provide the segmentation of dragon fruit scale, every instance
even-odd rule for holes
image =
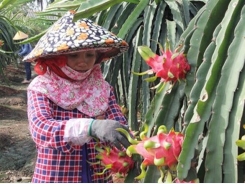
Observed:
[[[114,147],[113,148],[107,147],[102,148],[96,147],[96,149],[99,153],[96,156],[96,158],[100,160],[100,162],[105,168],[103,172],[101,173],[97,173],[99,176],[99,174],[103,174],[105,171],[109,169],[110,170],[112,174],[117,174],[125,176],[129,171],[129,170],[133,168],[134,164],[134,163],[133,159],[126,154],[126,151],[121,151]]]
[[[152,51],[149,47],[145,46],[139,46],[138,49],[139,52],[142,57],[151,68],[152,72],[155,73],[156,77],[160,77],[163,82],[173,82],[173,83],[182,79],[185,79],[186,75],[186,73],[190,70],[190,66],[184,54],[182,53],[173,52],[168,48],[167,47],[166,51],[162,50],[161,49],[162,55],[158,55],[152,52]]]

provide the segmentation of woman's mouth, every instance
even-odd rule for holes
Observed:
[[[77,72],[84,73],[88,71],[89,70],[76,70]]]
[[[76,66],[79,68],[82,68],[87,67],[87,64],[85,63],[80,63]]]

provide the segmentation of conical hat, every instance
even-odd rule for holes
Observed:
[[[41,37],[41,38],[34,48],[31,53],[26,56],[23,60],[34,61],[39,58],[49,57],[55,55],[66,54],[74,52],[78,52],[82,50],[87,50],[96,49],[102,52],[102,60],[106,60],[119,55],[128,50],[128,44],[122,39],[117,37],[112,33],[100,26],[94,23],[90,20],[85,18],[77,21],[73,23],[73,19],[75,12],[73,11],[69,11],[48,29],[45,35]]]
[[[18,31],[13,38],[13,40],[22,40],[28,38],[28,35],[22,32],[23,31]]]

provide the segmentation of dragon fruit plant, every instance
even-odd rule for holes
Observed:
[[[125,177],[129,171],[129,170],[133,168],[134,164],[134,163],[133,159],[126,154],[126,150],[122,151],[121,151],[114,147],[105,146],[101,148],[99,144],[95,146],[98,153],[95,157],[99,160],[100,164],[104,166],[105,168],[102,173],[97,173],[95,174],[99,175],[103,174],[106,170],[111,170],[111,173],[114,174],[118,174],[116,175]],[[89,163],[92,164],[97,164],[98,162],[94,163]]]
[[[133,153],[134,154],[139,154],[144,159],[140,166],[141,172],[135,179],[143,179],[146,174],[146,170],[147,166],[154,165],[159,169],[161,176],[158,180],[159,183],[163,181],[168,182],[179,181],[176,177],[176,167],[178,162],[178,158],[182,148],[182,144],[184,139],[184,135],[180,132],[176,132],[172,129],[168,133],[166,127],[163,125],[158,128],[157,135],[150,137],[146,137],[145,133],[146,134],[148,130],[147,126],[144,126],[145,130],[140,133],[139,140],[133,139],[129,136],[127,132],[122,129],[117,130],[125,134],[132,145],[128,147],[126,151],[127,155],[131,157]]]
[[[135,72],[133,73],[139,75],[152,74],[156,74],[154,75],[156,76],[145,79],[148,81],[154,81],[159,77],[161,78],[160,83],[153,88],[155,88],[159,87],[161,85],[159,92],[163,88],[165,83],[169,82],[174,85],[177,81],[179,81],[186,78],[186,73],[190,70],[190,66],[183,52],[178,52],[177,48],[173,53],[170,49],[167,41],[165,48],[166,47],[165,51],[159,43],[161,51],[161,55],[158,55],[151,50],[148,46],[140,46],[138,47],[138,51],[142,58],[146,61],[147,65],[151,67],[151,69],[141,73],[137,73]]]

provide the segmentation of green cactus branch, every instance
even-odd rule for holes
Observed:
[[[241,11],[242,6],[240,5],[244,2],[240,1],[235,7],[229,6],[225,16],[221,24],[222,30],[217,38],[217,46],[219,45],[219,41],[222,42],[220,45],[219,53],[217,53],[217,59],[223,60],[225,59],[225,62],[222,68],[221,75],[218,86],[217,85],[216,96],[214,101],[213,108],[212,117],[208,127],[209,131],[209,135],[207,143],[207,158],[205,166],[207,170],[204,182],[222,182],[223,172],[222,174],[223,153],[223,149],[225,141],[225,134],[228,124],[229,116],[231,111],[233,100],[235,90],[236,90],[240,72],[242,70],[244,63],[244,46],[245,46],[243,42],[234,42],[230,45],[229,41],[233,39],[234,29],[236,26],[236,22],[234,19]],[[232,46],[232,52],[229,52],[228,47],[229,45]],[[239,40],[244,38],[244,34],[240,34]],[[227,58],[222,58],[220,55],[227,57]],[[231,2],[232,5],[236,0]],[[244,33],[244,29],[240,31]],[[215,140],[215,144],[211,143]],[[230,124],[235,122],[229,122]],[[212,167],[215,165],[217,167]]]
[[[179,83],[181,84],[176,84],[173,88],[170,93],[165,94],[165,96],[162,102],[161,106],[161,110],[159,114],[157,115],[155,123],[156,126],[153,135],[155,135],[159,126],[164,125],[166,126],[169,131],[171,128],[175,128],[175,123],[177,118],[178,119],[180,112],[180,108],[181,108],[184,95],[184,91],[185,83],[183,82]]]
[[[187,54],[187,58],[192,68],[191,71],[187,77],[187,82],[186,91],[189,92],[194,84],[195,80],[195,73],[200,64],[202,63],[203,55],[212,38],[213,32],[218,24],[219,24],[223,17],[225,12],[220,10],[222,10],[226,9],[229,3],[229,1],[211,1],[203,8],[203,12],[201,11],[195,26],[196,28],[191,38],[190,43],[190,47]]]
[[[152,128],[154,128],[156,122],[159,115],[162,111],[162,104],[164,100],[164,98],[170,86],[169,82],[168,84],[166,84],[163,90],[159,93],[155,94],[155,95],[151,103],[146,115],[145,116],[145,125],[147,125],[150,131],[148,131],[147,136],[149,137],[152,133]]]
[[[198,23],[202,22],[202,18],[212,18],[205,24],[210,25],[212,30],[216,27],[217,36],[215,48],[211,48],[215,46],[213,45],[206,49],[206,45],[212,40],[207,40],[198,48],[193,47],[201,53],[204,50],[212,50],[210,57],[212,62],[210,68],[207,73],[203,89],[196,90],[198,94],[193,94],[197,82],[193,87],[193,91],[191,94],[199,96],[197,103],[192,106],[193,110],[189,111],[190,115],[185,117],[185,121],[188,125],[186,132],[186,136],[183,145],[183,149],[179,158],[178,171],[178,178],[183,179],[187,176],[187,172],[190,167],[190,162],[194,155],[195,148],[198,142],[198,137],[203,133],[204,123],[210,118],[211,108],[213,105],[213,101],[217,101],[215,92],[220,80],[225,82],[224,74],[220,75],[223,64],[227,57],[227,50],[231,39],[233,38],[232,33],[236,24],[236,12],[239,13],[243,2],[239,1],[240,9],[238,7],[231,9],[236,1],[225,2],[223,1],[211,1],[207,3],[207,8],[210,7],[210,16],[206,17],[205,11],[199,19]],[[221,182],[222,174],[221,168],[223,161],[223,148],[220,147],[225,143],[221,141],[216,144],[209,143],[206,145],[213,146],[214,152],[211,148],[207,149],[207,156],[206,163],[207,177],[209,182]],[[209,140],[218,140],[216,136],[223,136],[222,140],[224,141],[224,132],[226,128],[224,123],[221,127],[214,123],[214,128],[210,128],[209,131],[210,135]],[[199,56],[191,51],[192,47],[191,47],[187,54],[188,58],[192,61],[197,61],[201,54]],[[220,120],[221,109],[218,113],[213,114],[211,122]],[[213,17],[212,15],[216,15],[223,11],[219,11],[222,5],[223,10],[226,14],[226,19],[222,16]],[[193,33],[191,41],[197,39],[197,35],[202,36],[198,29]],[[223,5],[226,3],[230,3],[230,8],[228,11],[224,11],[225,7],[229,4]],[[209,68],[202,63],[200,67],[200,71],[205,68]],[[207,31],[209,26],[204,29],[205,34]],[[217,27],[222,20],[221,27]],[[217,108],[221,105],[217,102]],[[221,131],[217,134],[217,128]],[[224,88],[219,89],[224,92]],[[222,93],[217,95],[222,97]],[[216,113],[216,108],[212,108]],[[211,154],[212,159],[208,159]],[[194,54],[195,58],[192,58]],[[222,100],[219,100],[222,104]],[[229,110],[232,108],[226,108]],[[220,148],[218,150],[214,148]]]
[[[239,136],[240,126],[244,109],[245,93],[245,69],[244,67],[240,74],[239,81],[237,88],[234,95],[233,106],[230,115],[227,129],[225,135],[225,142],[223,150],[224,150],[223,154],[224,154],[223,164],[222,167],[224,176],[223,179],[223,183],[236,183],[236,182],[240,183],[244,182],[243,177],[243,172],[242,170],[242,175],[240,178],[238,175],[238,167],[237,169],[238,163],[237,159],[238,151],[237,147],[234,143],[239,139]]]
[[[138,104],[139,102],[134,99],[137,99],[137,92],[136,94],[137,89],[137,85],[139,81],[139,77],[136,75],[130,79],[129,87],[128,104],[129,109],[131,109],[129,112],[128,119],[129,117],[129,124],[132,130],[137,131],[138,131],[139,127],[138,123],[136,123],[137,121],[137,117],[134,116],[137,115]],[[139,54],[135,51],[133,56],[132,71],[137,72],[141,71],[140,70],[141,63],[143,62]],[[137,33],[137,38],[142,37],[142,32],[143,32],[142,28],[140,28]],[[141,45],[141,39],[137,39],[138,41],[135,45],[135,50],[137,50],[138,45]]]
[[[119,37],[124,38],[130,28],[136,21],[139,16],[148,4],[149,2],[149,0],[141,0],[137,5],[133,11],[122,26],[122,27],[119,32],[118,35]]]

